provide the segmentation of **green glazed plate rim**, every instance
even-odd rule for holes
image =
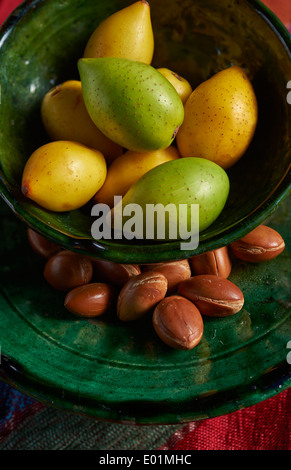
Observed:
[[[66,392],[66,397],[60,398],[58,392],[47,384],[38,383],[28,376],[16,362],[8,356],[1,354],[0,379],[18,391],[45,405],[87,416],[99,421],[110,422],[132,425],[163,425],[180,424],[218,417],[252,406],[275,396],[291,387],[291,366],[284,362],[246,387],[237,388],[233,390],[219,392],[207,397],[202,397],[192,402],[184,403],[184,408],[180,412],[174,411],[169,411],[170,406],[165,410],[159,410],[160,404],[156,407],[154,403],[131,403],[133,414],[128,411],[128,407],[124,408],[120,405],[109,407],[103,403],[87,400],[81,404],[80,399]]]

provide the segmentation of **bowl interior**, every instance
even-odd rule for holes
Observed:
[[[255,136],[246,154],[234,167],[227,171],[230,179],[230,193],[226,206],[217,220],[206,230],[200,234],[200,242],[195,254],[227,244],[243,235],[266,219],[290,191],[290,107],[287,101],[287,84],[291,77],[290,54],[290,36],[278,20],[258,2],[241,0],[235,2],[207,0],[150,0],[151,14],[155,38],[154,66],[170,68],[189,80],[193,88],[220,70],[234,64],[243,67],[253,84],[258,99],[259,119]],[[35,149],[49,140],[42,126],[40,115],[40,104],[44,95],[51,87],[68,79],[79,79],[77,61],[82,55],[89,36],[101,21],[116,11],[133,2],[127,1],[65,0],[61,2],[54,0],[43,1],[25,2],[2,28],[0,39],[0,80],[1,86],[0,145],[0,188],[2,196],[15,213],[34,229],[68,249],[77,250],[120,262],[152,262],[187,257],[194,253],[180,250],[180,243],[175,241],[160,243],[136,243],[113,240],[96,241],[91,238],[91,227],[93,220],[90,214],[90,206],[66,213],[53,213],[39,207],[23,197],[20,191],[21,176],[26,161]]]

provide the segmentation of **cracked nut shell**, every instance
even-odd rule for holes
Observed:
[[[178,290],[178,294],[192,301],[197,307],[201,314],[212,317],[225,317],[237,313],[243,307],[244,301],[244,297],[242,291],[233,283],[229,280],[215,275],[197,275],[180,283]]]
[[[132,321],[140,318],[152,311],[156,304],[165,297],[167,290],[167,280],[165,276],[158,272],[146,272],[138,275],[131,279],[124,285],[119,294],[117,302],[117,315],[120,320],[125,321]]]
[[[165,298],[159,302],[154,311],[152,320],[154,329],[162,341],[172,348],[187,350],[193,349],[200,341],[202,337],[204,328],[202,316],[196,306],[190,301],[183,297],[177,295],[173,295]]]
[[[191,277],[191,270],[188,259],[184,259],[186,260],[174,261],[172,262],[158,263],[154,265],[146,265],[142,267],[143,272],[153,271],[155,272],[159,272],[164,275],[167,279],[168,283],[168,287],[167,294],[172,295],[176,290],[179,283],[188,278]]]
[[[270,260],[276,257],[284,250],[285,246],[284,240],[279,233],[270,227],[262,224],[256,228],[244,237],[230,244],[233,255],[240,260],[252,263],[257,263]]]

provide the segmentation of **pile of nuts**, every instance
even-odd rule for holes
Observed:
[[[110,261],[92,258],[63,249],[28,228],[28,239],[31,246],[37,254],[45,258],[44,277],[51,287],[66,294],[64,302],[65,308],[74,315],[89,318],[97,317],[109,311],[115,311],[121,322],[135,321],[146,315],[151,315],[154,329],[161,340],[172,348],[188,350],[193,349],[201,340],[203,333],[203,316],[218,317],[225,317],[239,312],[244,305],[244,296],[239,287],[227,279],[232,269],[231,255],[246,262],[257,263],[273,259],[284,250],[285,244],[280,234],[266,225],[260,225],[244,237],[230,245],[183,260],[143,265],[120,264]]]

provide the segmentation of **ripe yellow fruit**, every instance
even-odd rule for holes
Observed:
[[[141,153],[128,150],[121,156],[114,160],[108,169],[107,177],[105,182],[101,189],[97,193],[93,200],[97,203],[103,203],[113,207],[114,203],[114,196],[121,196],[125,195],[129,188],[148,171],[157,166],[168,161],[174,160],[180,157],[179,153],[174,146],[171,146],[166,149]]]
[[[173,71],[169,69],[165,68],[158,68],[157,70],[173,85],[181,99],[184,105],[193,90],[189,82],[184,78],[179,75]]]
[[[200,157],[208,159],[226,169],[234,165],[245,153],[254,135],[258,117],[257,100],[251,83],[241,68],[237,66],[232,66],[216,74],[211,78],[198,86],[189,97],[185,105],[185,112],[184,121],[177,135],[177,146],[182,157]]]
[[[108,17],[98,26],[91,36],[85,49],[84,58],[112,57],[125,58],[150,64],[152,60],[154,48],[154,40],[150,12],[150,6],[146,0],[140,0]]]
[[[99,151],[75,142],[65,141],[56,141],[44,145],[37,149],[30,157],[25,166],[22,177],[22,193],[29,198],[41,206],[49,210],[58,212],[74,210],[79,208],[86,204],[102,186],[105,180],[107,172],[107,168],[104,156]]]
[[[88,113],[83,99],[81,82],[77,80],[69,80],[48,91],[42,100],[41,111],[42,120],[47,133],[53,141],[62,140],[75,141],[98,150],[104,155],[108,164],[115,158],[123,153],[123,148],[117,144],[113,142],[98,129],[91,119]]]

